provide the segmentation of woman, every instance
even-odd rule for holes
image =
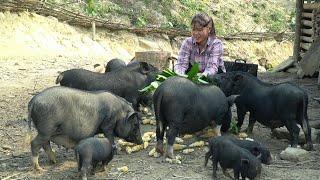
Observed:
[[[211,17],[204,13],[197,13],[193,18],[191,22],[192,36],[185,39],[181,46],[178,57],[177,63],[174,68],[175,73],[183,74],[187,73],[194,63],[199,63],[200,69],[201,74],[205,76],[209,75],[213,75],[217,73],[220,66],[222,72],[226,72],[223,60],[223,49],[221,40],[217,39],[215,33],[215,29],[213,21]]]

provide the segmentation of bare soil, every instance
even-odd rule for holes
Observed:
[[[77,167],[73,151],[58,147],[54,145],[57,158],[57,164],[52,165],[48,164],[47,158],[44,152],[42,151],[39,159],[40,165],[47,171],[39,174],[32,171],[30,157],[30,136],[28,135],[29,129],[26,121],[27,113],[27,104],[34,94],[44,89],[55,85],[55,79],[59,71],[63,71],[70,68],[81,67],[88,69],[92,69],[93,64],[89,62],[86,58],[72,57],[59,57],[37,58],[26,58],[6,59],[0,60],[0,160],[0,179],[77,179]],[[91,179],[201,179],[211,179],[212,175],[212,171],[211,162],[208,167],[203,167],[206,148],[196,148],[194,152],[186,155],[179,152],[175,152],[176,156],[178,153],[182,158],[182,164],[170,164],[164,161],[163,157],[155,158],[148,156],[148,152],[155,146],[155,140],[154,139],[148,148],[139,152],[128,154],[124,152],[119,152],[114,158],[108,166],[108,171],[96,173]],[[269,129],[257,123],[254,129],[253,138],[266,144],[270,149],[274,157],[274,162],[270,165],[263,165],[262,179],[320,179],[319,169],[320,169],[320,148],[316,143],[314,151],[310,152],[310,160],[297,163],[281,160],[278,154],[288,146],[288,141],[276,139],[271,137]],[[292,81],[297,83],[303,88],[307,90],[310,98],[308,112],[311,121],[320,119],[320,105],[313,101],[311,97],[320,97],[320,93],[316,85],[316,79],[309,78],[298,80],[293,74],[283,73],[276,73],[274,74],[259,74],[259,77],[265,81],[272,82],[277,82]],[[149,125],[142,125],[142,132],[155,131],[155,126]],[[118,172],[117,168],[125,165],[129,167],[129,173],[124,173]],[[205,140],[198,137],[194,137],[183,144],[189,144],[200,139]],[[228,179],[222,173],[219,167],[218,174],[218,179]],[[35,136],[36,130],[32,128],[32,136]]]

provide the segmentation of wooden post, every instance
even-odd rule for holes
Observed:
[[[297,62],[300,60],[299,52],[300,54],[300,44],[301,28],[301,20],[302,10],[303,0],[296,0],[296,22],[295,37],[294,48],[293,57],[296,63]]]
[[[92,24],[92,39],[95,40],[96,28],[95,21],[93,21]]]

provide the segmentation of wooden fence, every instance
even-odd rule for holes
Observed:
[[[104,19],[93,17],[88,16],[80,12],[76,12],[65,8],[61,5],[55,4],[48,2],[36,0],[0,0],[0,11],[9,11],[14,12],[25,11],[34,12],[40,15],[47,16],[52,16],[57,18],[58,20],[67,22],[68,24],[73,25],[91,28],[94,22],[96,28],[103,28],[111,30],[125,30],[133,33],[142,34],[166,34],[170,37],[183,36],[190,36],[190,32],[185,30],[173,29],[157,27],[149,27],[139,28],[119,23],[114,23]],[[282,41],[288,39],[293,39],[295,33],[291,32],[270,33],[266,32],[245,32],[218,37],[227,40],[237,40],[254,41],[273,40]]]

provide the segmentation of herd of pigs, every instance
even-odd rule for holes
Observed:
[[[242,140],[230,135],[229,131],[232,117],[231,106],[236,103],[237,111],[237,126],[240,130],[246,113],[250,111],[249,124],[246,131],[251,134],[256,121],[272,129],[282,126],[287,128],[291,137],[290,146],[298,147],[299,123],[304,131],[306,142],[304,148],[312,151],[311,132],[307,116],[308,96],[304,90],[291,83],[283,83],[275,85],[260,81],[257,77],[245,72],[230,72],[214,75],[208,77],[209,84],[196,84],[184,77],[177,76],[166,79],[153,93],[143,93],[139,91],[155,80],[160,71],[149,63],[137,61],[132,61],[127,64],[119,59],[112,59],[107,64],[104,73],[94,72],[83,69],[73,69],[62,72],[56,79],[56,83],[62,86],[49,87],[33,97],[28,104],[28,119],[30,128],[32,121],[38,133],[36,137],[31,141],[32,163],[35,170],[42,170],[38,162],[39,153],[41,146],[48,156],[50,162],[55,163],[56,159],[50,145],[50,141],[68,148],[74,148],[79,172],[82,178],[86,179],[88,171],[93,172],[100,162],[104,167],[111,161],[116,151],[114,137],[118,137],[130,142],[138,144],[143,143],[140,130],[141,116],[139,110],[140,105],[153,107],[156,119],[156,151],[169,158],[174,158],[173,147],[176,136],[183,134],[197,132],[209,126],[214,128],[219,124],[222,136],[213,137],[209,141],[209,150],[205,155],[205,165],[211,158],[213,165],[213,178],[216,178],[217,163],[222,169],[224,174],[230,176],[226,169],[233,169],[235,179],[239,179],[239,177],[253,179],[259,178],[261,173],[261,163],[271,164],[271,155],[267,147],[256,141]],[[165,132],[167,144],[164,149],[164,136]],[[94,136],[103,132],[104,138]]]

